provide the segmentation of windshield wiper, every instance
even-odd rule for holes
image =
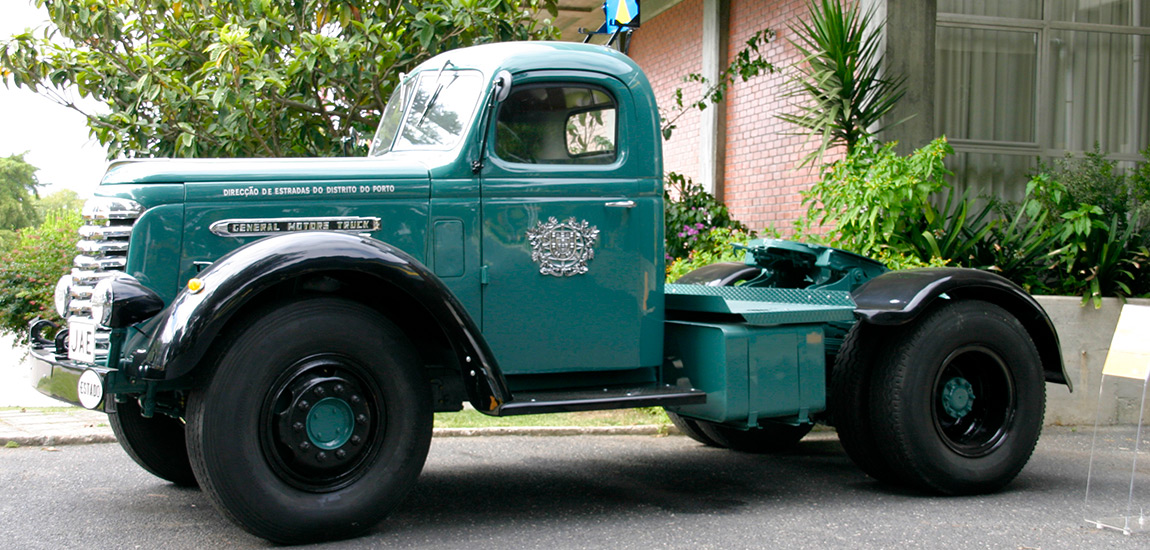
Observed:
[[[439,95],[445,86],[440,80],[443,72],[449,65],[454,66],[450,59],[445,61],[445,62],[437,72],[436,79],[435,78],[436,87],[432,95],[429,99],[422,112],[418,121],[415,125],[417,127],[422,124],[431,108],[435,103]],[[455,79],[455,78],[452,79],[452,83]]]

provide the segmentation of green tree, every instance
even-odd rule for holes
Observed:
[[[46,219],[47,214],[54,211],[67,210],[80,211],[84,202],[75,191],[68,189],[62,189],[42,197],[33,203],[39,220]]]
[[[371,134],[398,75],[441,51],[483,42],[548,38],[557,35],[550,23],[533,18],[543,8],[556,15],[556,0],[209,0],[34,0],[48,11],[52,24],[39,31],[29,30],[0,42],[0,70],[7,84],[30,88],[86,115],[92,134],[108,148],[109,157],[334,156],[365,151],[358,136]],[[87,112],[54,90],[73,84],[82,96],[95,98],[105,106],[98,112]]]
[[[0,231],[13,231],[37,224],[38,218],[34,206],[34,200],[38,199],[37,188],[40,184],[35,174],[38,169],[24,160],[24,153],[0,159]]]

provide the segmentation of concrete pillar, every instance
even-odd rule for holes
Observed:
[[[887,74],[905,76],[906,93],[887,117],[891,121],[908,120],[885,131],[881,139],[899,141],[898,152],[905,154],[926,144],[938,135],[934,123],[935,61],[935,37],[937,0],[886,0],[885,54],[883,63]]]
[[[722,190],[725,138],[725,113],[724,102],[717,105],[711,105],[701,112],[700,141],[699,159],[700,163],[700,182],[708,191],[721,198]],[[703,10],[702,45],[702,65],[701,74],[711,83],[717,82],[721,72],[727,64],[727,55],[729,0],[704,0]]]

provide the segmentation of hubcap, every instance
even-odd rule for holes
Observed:
[[[270,462],[284,480],[300,488],[315,491],[334,490],[351,482],[361,473],[363,464],[375,453],[385,424],[380,400],[373,386],[357,375],[361,368],[338,357],[327,356],[307,359],[289,370],[269,395],[264,432],[265,450]]]
[[[1014,420],[1016,404],[1016,394],[1013,378],[1004,360],[995,352],[983,346],[961,347],[946,358],[934,384],[932,414],[935,427],[943,442],[956,453],[969,457],[979,457],[988,455],[1000,446],[1008,436]]]
[[[960,377],[950,378],[945,385],[942,392],[942,404],[946,413],[955,419],[960,419],[970,412],[973,408],[975,397],[972,385],[966,380]]]
[[[347,443],[351,436],[355,423],[351,406],[343,399],[328,397],[322,399],[311,408],[307,415],[306,424],[307,435],[313,444],[321,449],[328,450],[336,449]]]

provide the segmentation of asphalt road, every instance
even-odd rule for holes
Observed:
[[[1150,534],[1127,535],[1086,525],[1082,519],[1090,434],[1050,427],[1022,475],[1002,493],[980,497],[946,498],[899,491],[869,480],[854,467],[830,433],[802,442],[795,453],[783,456],[755,456],[702,447],[682,436],[481,437],[436,439],[419,484],[402,508],[366,537],[321,546],[327,548],[543,548],[549,550],[585,548],[638,549],[661,548],[1042,548],[1150,548]],[[0,450],[0,538],[5,548],[261,548],[271,544],[250,536],[220,517],[198,490],[176,488],[140,470],[115,444]]]

